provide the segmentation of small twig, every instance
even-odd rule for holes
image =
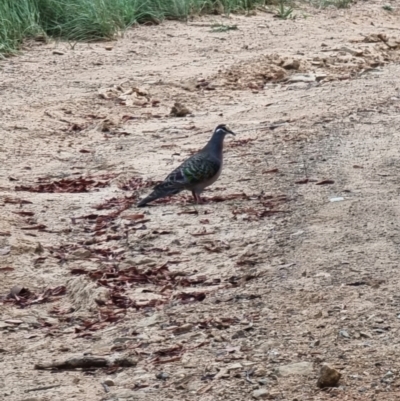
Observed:
[[[105,392],[108,393],[110,391],[108,385],[103,382],[101,382],[101,384],[103,387]]]
[[[58,384],[55,384],[57,385],[52,385],[39,387],[25,390],[25,393],[31,392],[38,391],[46,390],[59,387],[62,385]]]

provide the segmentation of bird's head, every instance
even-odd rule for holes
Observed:
[[[215,128],[214,133],[215,135],[222,136],[223,139],[227,134],[236,135],[228,126],[224,124],[220,124]]]

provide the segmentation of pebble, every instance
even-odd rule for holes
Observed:
[[[341,377],[341,373],[336,370],[337,369],[332,368],[328,365],[323,365],[321,368],[319,376],[317,383],[318,388],[334,387],[337,385]]]
[[[258,389],[253,391],[252,393],[252,397],[258,399],[263,399],[268,397],[269,395],[269,393],[267,389],[261,388],[263,389]]]
[[[160,372],[156,374],[156,378],[160,380],[167,380],[169,378],[169,374],[165,372]]]
[[[339,333],[340,336],[346,338],[350,338],[350,336],[346,330],[341,330]]]
[[[309,375],[313,373],[313,364],[310,362],[298,362],[300,363],[295,363],[281,366],[275,369],[274,373],[278,375],[278,376],[285,377],[293,375]]]
[[[191,331],[193,329],[193,325],[188,323],[187,323],[177,327],[173,330],[174,334],[182,334]]]
[[[115,386],[115,384],[114,380],[113,380],[110,378],[106,379],[105,379],[103,383],[108,386]]]
[[[288,80],[288,82],[312,82],[316,81],[316,76],[313,74],[293,74]]]

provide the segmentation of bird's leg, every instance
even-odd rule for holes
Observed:
[[[192,194],[194,198],[196,204],[201,204],[203,203],[202,199],[199,194],[198,194],[194,191],[192,191]]]

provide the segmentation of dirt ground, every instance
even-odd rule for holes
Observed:
[[[89,44],[27,42],[23,54],[0,62],[1,199],[0,244],[0,400],[252,400],[400,400],[399,206],[400,90],[400,13],[383,10],[384,1],[360,1],[349,10],[296,9],[296,20],[280,20],[261,10],[251,16],[211,17],[132,28],[119,41]],[[186,193],[139,210],[134,204],[183,160],[205,144],[218,123],[227,123],[238,135],[225,141],[225,167],[219,181],[203,193],[207,204],[196,206]],[[108,365],[98,369],[59,369],[45,365],[83,356],[107,358]],[[321,390],[316,383],[323,363],[342,373],[338,386]],[[169,114],[176,101],[191,111],[181,118]],[[124,358],[133,366],[125,367],[118,359]],[[219,22],[222,31],[213,31],[214,24]]]

